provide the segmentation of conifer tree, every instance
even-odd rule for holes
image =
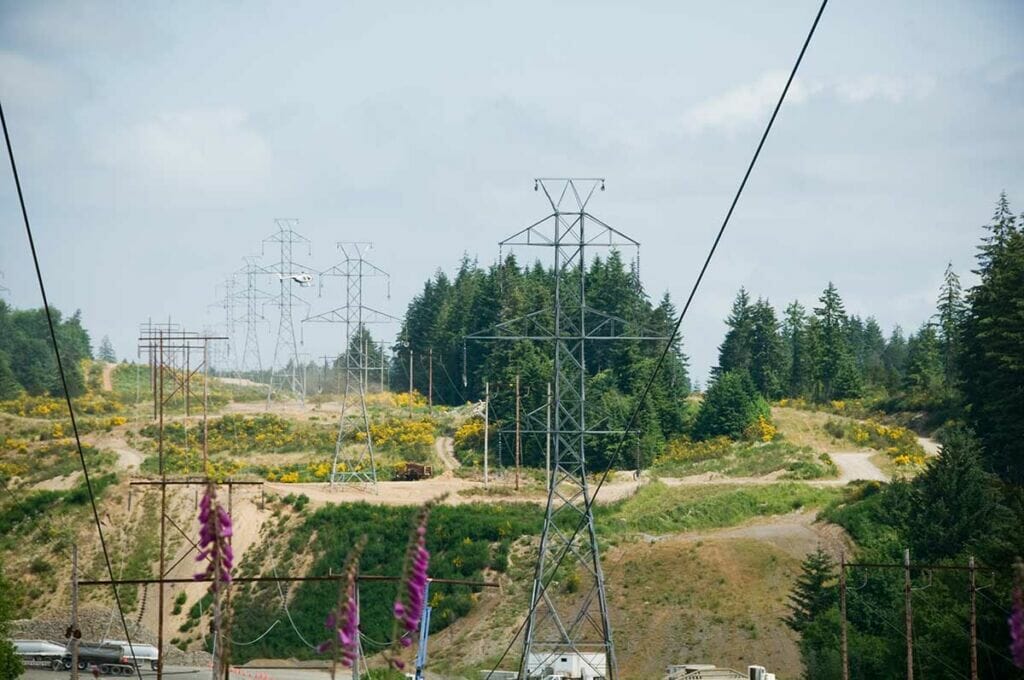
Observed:
[[[1004,193],[999,200],[994,218],[978,257],[980,282],[968,294],[969,309],[964,325],[963,340],[962,383],[970,420],[984,447],[988,467],[1010,483],[1024,483],[1024,420],[1021,416],[1024,399],[1024,235],[1009,210],[1009,204]]]
[[[97,357],[99,360],[111,363],[116,362],[116,354],[109,337],[104,335],[97,351]]]
[[[833,583],[836,577],[836,565],[832,558],[819,546],[816,551],[807,556],[801,566],[801,574],[797,579],[789,598],[789,614],[784,618],[784,622],[797,633],[801,633],[819,616],[835,604],[837,600],[837,592]]]
[[[935,329],[930,325],[926,324],[908,341],[907,362],[903,382],[903,388],[917,398],[925,398],[937,394],[943,387],[943,373],[939,342]]]
[[[727,372],[739,370],[749,371],[751,362],[753,327],[752,309],[749,296],[745,288],[740,288],[735,299],[729,316],[725,322],[729,329],[722,344],[719,348],[719,358],[718,365],[712,371],[713,378]]]
[[[849,345],[845,310],[839,293],[833,283],[831,281],[818,301],[822,304],[813,311],[820,324],[821,347],[816,368],[816,373],[821,384],[820,399],[824,401],[859,396],[861,386]]]
[[[767,399],[775,399],[782,395],[785,378],[786,357],[778,322],[773,307],[765,300],[759,299],[750,310],[751,326],[750,351],[751,355],[749,372],[758,391]]]
[[[960,281],[950,262],[945,271],[937,302],[937,311],[934,317],[936,321],[944,374],[947,385],[955,384],[961,343],[960,338],[966,314],[966,309]]]

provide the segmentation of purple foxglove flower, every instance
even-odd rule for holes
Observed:
[[[367,540],[365,535],[355,546],[347,559],[343,579],[339,588],[338,606],[329,612],[325,621],[325,626],[332,636],[318,646],[317,651],[322,654],[331,652],[333,657],[331,674],[333,679],[339,655],[341,665],[347,668],[352,666],[357,657],[359,642],[359,608],[357,596],[357,583],[359,560]]]
[[[411,647],[414,635],[419,628],[426,600],[430,554],[426,547],[426,537],[428,521],[432,503],[428,503],[419,512],[414,529],[411,533],[406,552],[405,565],[393,609],[395,621],[393,640],[402,647]],[[400,659],[390,655],[388,659],[390,665],[400,671],[405,665]]]
[[[212,580],[210,590],[216,594],[222,583],[230,583],[234,557],[229,540],[233,532],[232,523],[229,513],[217,502],[215,485],[211,482],[207,487],[200,504],[199,520],[200,524],[199,541],[199,552],[196,558],[197,562],[207,562],[205,569],[194,576],[196,580]]]

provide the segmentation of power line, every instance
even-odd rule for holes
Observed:
[[[613,466],[621,455],[623,446],[632,427],[677,337],[682,324],[722,238],[776,119],[829,0],[822,0],[821,4],[750,162],[688,297],[659,358],[632,412],[613,456],[611,456],[592,496],[585,501],[588,509],[608,477]],[[507,655],[530,619],[536,606],[543,598],[535,597],[535,602],[510,642],[486,678],[490,678]],[[571,537],[566,543],[552,571],[554,575],[573,544],[574,539],[584,527],[584,523],[578,523]],[[547,592],[551,579],[541,587],[541,594]]]
[[[37,252],[17,168],[2,102],[0,100],[0,117],[21,211],[42,298],[50,336],[68,411],[86,486],[109,578],[114,581],[113,569],[100,521],[94,492],[81,442],[80,435],[56,336],[54,323],[42,275]],[[135,655],[117,588],[112,585],[112,591],[133,660],[136,661]],[[142,680],[141,671],[135,662],[138,679]]]

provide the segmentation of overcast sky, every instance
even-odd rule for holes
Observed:
[[[543,196],[532,191],[534,176],[604,176],[608,187],[591,204],[592,213],[642,242],[642,278],[653,299],[668,291],[682,303],[730,200],[817,7],[817,2],[389,2],[0,2],[0,86],[51,300],[63,310],[80,309],[95,341],[109,333],[120,356],[133,356],[138,322],[169,315],[196,329],[224,318],[213,304],[219,283],[274,230],[274,217],[296,217],[314,249],[309,264],[321,268],[338,259],[337,240],[374,240],[373,261],[393,274],[390,301],[375,289],[366,302],[399,315],[435,269],[453,270],[464,251],[486,264],[497,256],[497,241],[545,214]],[[1024,210],[1024,2],[905,2],[832,0],[683,332],[695,377],[703,382],[715,360],[730,302],[741,285],[781,307],[795,297],[811,307],[828,280],[835,281],[851,312],[913,329],[929,316],[947,260],[969,279],[975,243],[1001,189]],[[0,268],[7,301],[22,308],[41,304],[10,176],[6,169],[0,182]],[[339,328],[307,329],[303,350],[313,357],[340,350]],[[308,296],[315,312],[342,304],[339,280]]]

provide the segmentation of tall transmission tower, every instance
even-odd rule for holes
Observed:
[[[299,344],[294,323],[294,308],[297,304],[309,306],[295,291],[295,287],[311,287],[313,280],[313,273],[311,269],[296,262],[293,257],[295,245],[306,245],[307,254],[311,255],[311,242],[295,230],[299,219],[275,219],[278,230],[263,240],[264,250],[268,244],[278,247],[279,257],[277,262],[263,268],[265,273],[277,278],[279,285],[279,293],[271,302],[277,306],[279,311],[278,326],[267,396],[268,407],[273,397],[276,379],[287,385],[287,389],[304,404],[304,393],[298,348]],[[284,376],[278,376],[278,358],[284,359]]]
[[[258,264],[256,256],[244,256],[245,265],[235,273],[238,277],[244,277],[245,287],[237,293],[239,300],[244,301],[244,313],[237,319],[245,324],[245,335],[239,359],[238,371],[242,374],[253,371],[258,374],[263,371],[259,343],[259,325],[267,320],[263,313],[263,306],[272,296],[258,287],[259,278],[265,275],[266,271]]]
[[[1,284],[0,285],[0,293],[7,293],[9,292],[9,288]],[[4,279],[4,274],[1,270],[0,273],[0,279]]]
[[[336,276],[345,278],[346,304],[330,311],[305,318],[304,322],[343,323],[345,328],[343,353],[344,387],[338,433],[331,473],[331,487],[337,482],[348,483],[367,483],[375,486],[377,479],[372,440],[366,403],[366,395],[370,371],[384,370],[385,357],[382,344],[379,353],[366,342],[366,325],[398,321],[395,317],[367,306],[363,302],[364,278],[383,277],[390,296],[390,274],[365,259],[364,253],[372,248],[371,242],[338,242],[338,247],[345,257],[341,262],[320,273],[321,277]],[[364,431],[364,446],[359,448],[358,453],[343,457],[345,436],[355,430]],[[354,398],[358,404],[357,423],[349,423],[349,401]]]
[[[223,310],[223,324],[224,336],[228,339],[223,343],[218,343],[220,347],[215,344],[213,349],[210,353],[209,362],[211,366],[216,366],[225,372],[235,368],[232,364],[235,355],[234,348],[236,309],[238,300],[236,275],[232,273],[216,288],[223,291],[223,296],[219,298],[209,306]],[[203,331],[206,335],[212,335],[212,332]]]
[[[639,243],[588,213],[587,205],[596,190],[605,188],[603,178],[535,179],[535,190],[543,190],[553,213],[500,242],[500,247],[539,246],[553,249],[554,300],[552,308],[540,310],[467,337],[478,340],[545,341],[553,343],[552,419],[534,431],[549,436],[552,446],[545,518],[536,566],[520,669],[520,678],[551,665],[555,657],[576,654],[600,676],[613,679],[616,675],[613,639],[592,511],[593,496],[587,478],[586,443],[589,437],[613,435],[614,431],[593,429],[586,399],[586,346],[593,341],[662,339],[637,332],[629,322],[588,307],[585,277],[588,247],[639,247]],[[579,592],[568,595],[551,586],[557,568],[580,577]]]

